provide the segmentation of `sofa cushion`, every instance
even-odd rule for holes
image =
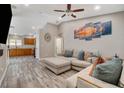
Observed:
[[[48,64],[44,64],[44,66],[48,68],[50,70],[56,74],[59,74],[71,69],[71,65],[64,66],[62,67],[56,68]]]
[[[82,51],[81,50],[78,54],[78,59],[80,60],[84,60],[84,52]]]
[[[119,59],[116,59],[109,61],[102,64],[97,65],[93,72],[92,76],[96,78],[104,81],[109,83],[117,85],[118,83],[122,68],[122,61]]]
[[[72,59],[72,64],[73,66],[82,67],[87,67],[92,64],[86,61],[78,60],[79,59],[75,60],[77,59],[73,60]]]
[[[121,75],[118,86],[123,87],[124,89],[124,61],[123,63],[123,68],[121,74]]]
[[[72,57],[73,53],[73,51],[71,50],[65,50],[65,52],[64,56],[67,57]]]
[[[57,58],[58,58],[70,61],[77,59],[78,58],[71,57],[67,57],[61,56],[57,56]]]
[[[71,62],[68,60],[61,59],[56,57],[51,57],[44,59],[44,63],[49,65],[55,68],[59,68],[65,66],[71,65]]]
[[[71,66],[73,70],[80,71],[84,68],[80,67],[78,67],[73,65]]]

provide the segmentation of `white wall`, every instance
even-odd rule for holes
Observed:
[[[60,24],[59,29],[59,33],[63,33],[64,41],[64,48],[67,49],[81,49],[91,51],[95,51],[99,50],[102,54],[102,55],[107,56],[112,56],[116,53],[119,54],[120,57],[124,58],[124,40],[123,42],[124,38],[124,12],[121,12],[117,13],[111,14],[100,16],[94,17],[78,20],[76,21],[72,21]],[[105,22],[105,21],[109,21],[111,20],[112,22],[112,35],[109,35],[103,36],[100,38],[93,39],[92,41],[88,41],[82,40],[74,39],[74,29],[76,29],[76,28],[84,26],[87,23],[92,22],[96,22],[100,21]]]
[[[58,29],[59,28],[55,25],[50,24],[46,24],[46,26],[42,29],[40,30],[41,34],[40,32],[40,39],[39,37],[40,41],[40,54],[41,58],[46,57],[50,57],[55,55],[55,39],[57,35]],[[51,40],[48,42],[45,41],[44,38],[45,33],[50,33],[51,37]]]
[[[40,15],[34,14],[35,15],[31,14],[33,15],[29,15],[23,16],[24,15],[18,16],[13,16],[11,22],[11,26],[13,26],[16,28],[12,29],[14,28],[10,28],[9,34],[13,34],[16,33],[18,35],[29,35],[31,33],[35,32],[36,38],[36,58],[38,58],[38,59],[42,57],[50,56],[54,56],[54,52],[55,54],[54,49],[55,48],[54,45],[55,45],[54,42],[54,36],[56,36],[58,31],[58,29],[56,25],[54,25],[47,23],[48,21],[48,17],[44,15]],[[48,43],[44,41],[44,35],[47,31],[48,32],[51,34],[52,38],[52,40]],[[32,26],[36,27],[34,28],[36,29],[32,29]],[[38,30],[43,29],[40,31]]]

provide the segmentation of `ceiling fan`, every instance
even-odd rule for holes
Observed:
[[[56,12],[66,12],[60,17],[62,18],[66,16],[66,15],[69,16],[71,15],[73,18],[76,18],[75,12],[81,12],[85,10],[83,9],[77,9],[71,10],[71,4],[67,4],[67,9],[65,10],[53,10]]]

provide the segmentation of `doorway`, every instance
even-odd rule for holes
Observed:
[[[57,37],[56,40],[56,55],[62,54],[62,52],[64,48],[64,41],[62,37]]]

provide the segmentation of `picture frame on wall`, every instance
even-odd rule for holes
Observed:
[[[93,39],[94,38],[101,38],[102,34],[103,36],[107,35],[111,35],[112,33],[112,21],[102,22],[98,21],[100,22],[93,23],[91,22],[86,24],[82,27],[77,30],[74,30],[74,39],[84,40],[89,41]]]

